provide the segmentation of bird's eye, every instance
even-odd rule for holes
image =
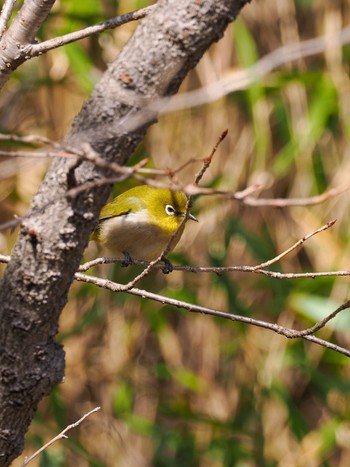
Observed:
[[[166,214],[168,214],[170,216],[175,215],[175,210],[173,206],[168,204],[168,205],[165,206],[165,210]]]

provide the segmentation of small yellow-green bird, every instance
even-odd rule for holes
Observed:
[[[119,195],[102,208],[98,226],[92,235],[92,239],[106,246],[111,253],[116,256],[123,255],[127,258],[134,258],[150,261],[156,259],[166,247],[171,237],[176,231],[184,218],[186,211],[187,197],[185,193],[180,191],[172,191],[168,189],[155,188],[147,185],[141,185],[128,190]],[[184,222],[172,242],[171,249],[175,247],[184,231]],[[197,221],[197,219],[190,213],[188,218]]]

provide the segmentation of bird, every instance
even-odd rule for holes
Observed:
[[[175,235],[171,243],[169,252],[176,246],[183,232],[185,225],[186,208],[188,199],[187,195],[181,191],[175,191],[165,188],[158,188],[147,185],[141,185],[132,188],[120,194],[102,208],[100,215],[98,226],[92,234],[91,238],[106,247],[109,252],[116,256],[124,255],[126,265],[136,259],[151,261],[157,259],[167,246],[173,235]],[[189,212],[188,219],[198,222],[195,216]],[[166,264],[171,262],[163,258]]]

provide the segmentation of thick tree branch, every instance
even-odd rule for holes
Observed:
[[[4,85],[13,71],[27,59],[26,55],[22,51],[23,46],[34,41],[35,35],[43,22],[44,22],[50,12],[55,0],[25,0],[21,8],[8,29],[4,34],[0,43],[1,52],[0,57],[0,88]]]
[[[13,11],[15,2],[17,0],[5,0],[5,1],[2,8],[0,16],[0,40],[5,32],[6,26],[10,18]]]
[[[94,163],[74,159],[54,161],[31,206],[30,216],[24,220],[12,257],[0,286],[0,422],[0,466],[6,466],[22,450],[24,435],[40,398],[62,379],[64,366],[64,355],[60,346],[54,341],[59,315],[67,300],[67,294],[92,229],[96,224],[100,208],[106,202],[110,188],[95,186],[73,198],[65,196],[67,191],[111,173],[107,169],[96,167]],[[175,93],[188,71],[193,68],[209,46],[221,37],[228,23],[234,19],[247,0],[208,0],[204,2],[189,0],[162,0],[141,23],[132,38],[105,74],[75,120],[65,143],[79,150],[85,142],[108,161],[123,165],[142,138],[147,128],[156,118],[156,114],[143,111],[143,102]],[[125,123],[136,115],[142,117],[143,126],[131,131],[124,131]],[[40,6],[46,6],[36,20],[41,21],[47,13],[49,2],[41,1]],[[31,23],[28,35],[33,35],[36,29]],[[23,30],[17,37],[29,38]],[[36,8],[39,2],[25,2]]]

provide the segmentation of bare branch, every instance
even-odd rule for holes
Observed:
[[[277,49],[258,60],[254,65],[249,68],[225,74],[225,77],[205,87],[185,93],[179,94],[170,100],[168,97],[161,97],[157,99],[147,100],[143,97],[139,95],[139,105],[142,105],[149,112],[156,112],[161,115],[210,103],[236,91],[248,88],[251,84],[261,79],[275,69],[285,64],[311,56],[319,54],[323,52],[332,45],[338,47],[350,43],[350,25],[339,32],[284,46]],[[147,119],[148,112],[145,116],[138,114],[128,119],[127,124],[123,126],[123,131],[129,131],[141,126]]]
[[[26,151],[0,150],[0,156],[5,157],[15,157],[39,159],[46,158],[58,158],[56,157],[65,158],[69,158],[76,157],[74,154],[61,151],[58,152],[53,150],[53,151],[48,150],[44,151]]]
[[[12,141],[19,142],[27,144],[28,143],[39,143],[48,144],[53,146],[58,144],[46,137],[39,135],[33,135],[35,134],[22,136],[15,134],[6,134],[0,133],[0,141]]]
[[[272,278],[281,279],[290,279],[309,278],[314,279],[320,277],[335,277],[350,276],[350,270],[327,271],[319,272],[294,273],[282,273],[273,271],[259,270],[254,270],[255,273],[264,275]],[[249,272],[251,271],[246,271]]]
[[[173,271],[184,271],[194,273],[214,273],[219,275],[225,272],[252,272],[274,278],[283,280],[284,279],[292,279],[307,278],[314,279],[320,277],[343,277],[350,276],[350,270],[327,271],[319,272],[293,273],[283,273],[258,269],[253,266],[239,266],[217,267],[205,267],[183,266],[173,266]],[[100,257],[83,264],[79,267],[79,272],[85,272],[96,265],[100,264],[123,263],[126,259],[118,258]],[[147,267],[150,263],[143,260],[137,260],[133,260],[133,265]],[[0,262],[4,263],[8,263],[10,259],[10,256],[0,255]],[[162,265],[154,265],[153,268],[162,268]]]
[[[184,309],[192,313],[199,313],[244,323],[270,330],[289,338],[302,338],[331,349],[344,355],[350,357],[350,350],[316,337],[309,335],[310,330],[300,331],[285,327],[277,324],[255,319],[205,307],[159,295],[148,291],[135,288],[132,288],[126,291],[127,293],[152,300]],[[114,292],[120,292],[122,285],[108,280],[93,276],[89,276],[81,273],[75,273],[75,280],[93,284],[99,287],[107,289]],[[331,314],[333,315],[328,319],[317,324],[317,330],[324,326],[324,324],[341,311],[341,307]],[[344,306],[347,308],[350,302],[347,302]],[[306,335],[302,334],[306,331]]]
[[[3,35],[1,39],[0,72],[0,88],[4,85],[14,70],[19,66],[28,58],[23,52],[23,46],[34,41],[36,33],[50,12],[55,0],[26,0],[13,20],[9,27]]]
[[[350,300],[349,300],[345,302],[345,303],[341,305],[335,310],[323,319],[318,322],[313,326],[304,330],[299,331],[295,331],[295,337],[302,337],[310,335],[314,333],[325,326],[328,322],[334,318],[342,311],[350,307]]]
[[[212,161],[213,157],[222,141],[224,140],[228,133],[228,131],[226,128],[219,137],[212,150],[208,157],[204,159],[202,167],[195,177],[194,185],[198,185],[205,173],[208,169],[209,168]]]
[[[178,95],[169,102],[164,100],[162,104],[159,102],[155,103],[161,114],[190,108],[210,103],[215,101],[229,94],[239,90],[245,89],[253,83],[261,79],[277,68],[285,64],[322,53],[330,46],[344,46],[350,43],[350,26],[348,26],[338,32],[322,36],[296,43],[283,46],[266,55],[260,59],[252,66],[244,70],[241,70],[226,74],[225,77],[203,88]]]
[[[60,433],[55,437],[48,442],[38,450],[32,455],[24,460],[24,461],[21,465],[21,467],[25,467],[27,465],[36,457],[42,452],[55,442],[59,440],[68,437],[64,434],[73,428],[75,428],[81,424],[87,417],[96,412],[100,410],[100,407],[97,407],[87,413],[74,423],[69,425]]]
[[[344,303],[331,313],[311,327],[300,331],[282,327],[272,323],[267,323],[240,316],[214,310],[213,313],[207,313],[203,311],[203,307],[199,307],[185,302],[176,301],[171,304],[189,309],[188,307],[197,307],[198,311],[204,313],[231,319],[237,318],[233,320],[239,321],[273,330],[290,338],[304,338],[323,328],[327,323],[335,317],[342,311],[350,307],[350,300]],[[79,281],[89,282],[101,287],[106,288],[115,292],[128,292],[138,295],[133,289],[122,284],[117,284],[108,280],[91,276],[87,276],[80,273],[85,271],[98,264],[105,264],[125,261],[123,259],[109,258],[104,257],[102,258],[97,258],[84,264],[79,267],[79,272],[75,274],[75,279]],[[222,272],[230,268],[194,268],[186,266],[174,266],[173,270],[182,270],[194,272]],[[305,273],[301,277],[319,277],[327,275],[350,275],[350,271],[337,271],[326,273]],[[325,345],[325,341],[316,338],[309,340],[337,351],[346,355],[340,347],[331,344],[331,346]],[[141,297],[155,299],[153,294],[147,291],[142,291]],[[7,263],[10,261],[10,256],[0,255],[0,262]],[[151,264],[144,261],[134,260],[133,264],[142,266]],[[170,303],[168,298],[162,296],[158,296],[161,303]],[[255,271],[250,270],[249,272],[254,272],[263,273],[268,271],[255,270]],[[301,276],[297,274],[290,274],[290,276],[297,277]],[[87,280],[86,277],[93,277],[91,281]],[[246,270],[240,269],[240,272],[248,272]],[[158,266],[154,264],[152,267]],[[265,323],[265,325],[260,324]]]
[[[345,355],[350,356],[350,351],[310,335],[322,328],[342,311],[350,307],[350,300],[340,306],[330,314],[310,328],[298,331],[275,324],[240,316],[187,303],[171,299],[148,292],[133,288],[136,282],[149,273],[151,269],[157,266],[161,267],[158,263],[162,260],[162,254],[156,260],[150,263],[144,261],[134,260],[133,263],[137,265],[148,266],[145,270],[133,280],[126,284],[118,284],[112,281],[91,276],[86,276],[80,272],[85,271],[98,264],[104,264],[125,261],[121,259],[111,258],[97,258],[80,266],[79,273],[76,274],[74,279],[92,283],[100,287],[106,288],[115,292],[128,292],[165,303],[172,304],[178,307],[182,307],[194,312],[199,312],[243,322],[272,330],[289,338],[306,338],[318,344],[337,351]],[[220,273],[228,271],[252,272],[264,274],[270,272],[260,269],[260,268],[269,266],[281,259],[300,245],[313,236],[329,228],[334,225],[335,219],[320,228],[304,237],[282,253],[269,261],[253,267],[245,266],[239,266],[219,268],[197,268],[185,266],[174,267],[173,270],[182,270],[194,272],[211,272]],[[338,271],[333,273],[304,273],[302,277],[314,277],[328,275],[350,275],[350,271]],[[0,255],[0,262],[6,263],[10,260],[9,256]],[[290,278],[301,277],[298,274],[289,274]],[[280,273],[279,276],[287,276]]]
[[[36,214],[43,212],[46,209],[56,202],[60,201],[63,198],[68,200],[72,200],[77,197],[81,193],[94,188],[101,187],[108,185],[113,185],[120,182],[124,181],[132,175],[125,174],[118,177],[111,177],[101,178],[91,182],[87,182],[75,188],[70,189],[63,195],[58,195],[45,203],[37,210]],[[22,216],[17,216],[13,219],[0,225],[0,230],[12,229],[21,224],[26,220],[30,219],[33,215],[32,211]],[[85,220],[90,220],[91,216],[87,215]]]
[[[24,151],[0,150],[0,156],[9,157],[44,158],[55,158],[60,157],[65,158],[76,156],[94,163],[97,167],[106,168],[117,173],[126,173],[143,183],[159,188],[170,188],[168,183],[160,182],[147,178],[141,175],[142,173],[163,176],[167,176],[173,179],[174,175],[191,163],[200,161],[204,163],[208,159],[194,159],[189,161],[176,169],[146,169],[142,166],[147,163],[147,159],[141,161],[137,167],[132,168],[120,166],[119,164],[106,162],[87,144],[83,145],[81,151],[76,150],[67,147],[58,143],[53,143],[56,150],[36,151]],[[171,189],[184,191],[187,195],[221,195],[233,200],[238,201],[245,205],[253,207],[268,207],[279,208],[301,206],[309,206],[321,204],[328,200],[349,190],[350,186],[346,184],[341,186],[332,188],[318,195],[302,198],[257,198],[250,195],[264,188],[259,184],[252,185],[241,191],[235,192],[224,190],[199,187],[195,184],[183,185],[174,182]],[[24,142],[31,142],[40,141],[38,136],[19,137],[13,136],[6,138],[7,135],[0,135],[0,140],[10,140]],[[42,138],[40,142],[47,142],[46,138]],[[0,231],[2,227],[0,224]]]
[[[131,168],[122,166],[114,162],[105,161],[89,144],[83,144],[80,150],[61,143],[55,142],[41,136],[35,135],[22,136],[14,135],[0,134],[0,141],[13,141],[25,143],[30,143],[37,142],[45,144],[50,144],[55,150],[39,151],[8,151],[0,150],[0,156],[9,157],[22,157],[43,158],[68,157],[77,156],[82,159],[93,163],[98,167],[110,170],[118,174],[128,174],[143,183],[159,188],[168,188],[183,191],[190,196],[197,194],[208,195],[222,195],[230,199],[239,201],[243,204],[254,207],[271,206],[269,207],[279,208],[295,206],[307,206],[320,204],[348,190],[350,185],[343,185],[330,189],[319,195],[303,198],[291,198],[287,199],[279,198],[257,198],[250,195],[261,190],[263,186],[257,184],[250,186],[239,192],[234,192],[222,190],[199,187],[197,182],[187,185],[183,185],[174,179],[175,174],[181,171],[191,163],[198,162],[202,162],[202,168],[196,176],[200,180],[203,174],[201,172],[209,167],[212,158],[218,146],[225,137],[228,130],[225,130],[222,134],[208,157],[199,159],[192,159],[175,169],[146,169],[142,167],[149,161],[145,159],[138,164]],[[142,174],[161,176],[168,176],[172,181],[172,187],[167,183],[157,181],[144,177]],[[0,230],[5,228],[0,224]],[[110,184],[107,178],[105,183]],[[84,188],[79,188],[79,190],[84,190]]]
[[[227,272],[231,272],[254,273],[278,279],[292,279],[307,278],[314,279],[318,277],[341,277],[350,276],[350,270],[327,271],[319,272],[293,273],[283,273],[272,271],[268,271],[260,269],[255,269],[255,266],[238,266],[216,267],[177,266],[173,265],[173,271],[182,271],[194,273],[214,273],[218,275]],[[122,263],[126,260],[121,258],[98,257],[79,266],[79,272],[85,272],[95,266],[101,264]],[[134,259],[132,263],[136,266],[147,266],[151,263],[143,260],[138,260]],[[157,269],[163,267],[160,265],[152,266]],[[6,259],[6,255],[4,261],[2,261],[0,255],[0,262],[7,262]]]
[[[49,13],[55,0],[46,0],[42,1],[34,0],[26,0],[5,35],[4,32],[13,7],[14,0],[7,0],[0,19],[0,39],[4,42],[1,44],[2,54],[0,58],[0,85],[3,85],[7,80],[12,71],[13,71],[26,60],[42,54],[56,48],[104,31],[108,29],[113,29],[128,22],[135,21],[145,17],[150,12],[155,8],[155,4],[145,8],[127,13],[72,33],[45,41],[39,44],[34,42],[34,38],[37,31]]]
[[[328,229],[333,226],[336,222],[336,220],[337,219],[329,221],[329,222],[318,229],[300,239],[296,243],[286,250],[280,254],[273,258],[265,262],[253,267],[252,271],[263,269],[277,262],[284,257],[301,245],[307,240],[313,236],[323,231]]]
[[[242,201],[243,204],[251,206],[256,207],[270,206],[276,208],[280,208],[294,206],[308,206],[320,204],[331,198],[343,193],[348,190],[350,186],[348,185],[342,185],[338,187],[332,188],[319,195],[314,196],[305,198],[289,198],[291,199],[277,198],[273,199],[256,198],[249,196],[244,198]],[[232,197],[236,199],[234,195]]]
[[[148,14],[154,9],[155,5],[150,5],[150,6],[124,14],[85,28],[81,30],[77,31],[36,44],[27,44],[23,50],[28,57],[34,57],[42,54],[54,49],[90,36],[110,29],[114,29],[126,23],[144,18]]]
[[[16,0],[5,0],[5,1],[0,14],[0,41],[4,33],[9,20],[13,11]]]

